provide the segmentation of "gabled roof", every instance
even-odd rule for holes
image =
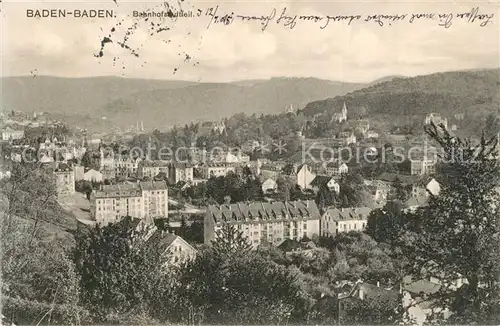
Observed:
[[[423,207],[428,205],[428,198],[424,196],[419,196],[415,197],[412,197],[408,199],[405,203],[405,206],[408,207]]]
[[[425,280],[420,280],[414,281],[411,276],[405,276],[403,279],[402,286],[403,290],[410,292],[412,294],[433,294],[439,291],[441,287],[441,285]]]
[[[340,208],[342,209],[332,208],[328,209],[325,213],[324,216],[328,214],[333,220],[338,221],[359,220],[366,219],[372,210],[371,208],[367,207],[358,207],[356,208]]]
[[[310,185],[318,187],[325,186],[333,179],[333,177],[321,175],[317,175],[313,180]]]
[[[148,239],[148,243],[155,247],[155,248],[160,250],[160,252],[165,253],[174,242],[175,241],[179,241],[190,247],[194,251],[198,251],[181,237],[172,233],[159,231],[155,231]]]
[[[377,176],[376,179],[381,181],[388,182],[394,182],[398,179],[404,184],[412,184],[416,182],[419,178],[418,176],[412,175],[405,175],[387,172],[383,172],[383,173]]]
[[[249,220],[264,220],[301,219],[320,219],[319,211],[315,202],[311,200],[305,200],[307,201],[263,202],[240,203],[225,205],[209,205],[207,208],[207,217],[213,218],[215,222],[243,222]]]
[[[162,181],[156,181],[152,180],[154,181],[141,182],[139,183],[142,189],[147,191],[152,190],[163,190],[167,189],[167,185],[166,182]]]
[[[354,286],[349,295],[351,297],[355,297],[359,291],[363,292],[364,301],[366,299],[371,300],[375,299],[399,302],[399,292],[394,290],[386,289],[382,287],[375,285],[363,282],[359,282]]]

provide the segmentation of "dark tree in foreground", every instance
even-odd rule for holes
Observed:
[[[212,250],[218,255],[222,257],[235,254],[239,254],[243,255],[247,254],[251,251],[252,247],[247,240],[245,236],[232,225],[226,224],[216,233],[216,239],[212,243]]]
[[[133,221],[127,217],[121,222],[101,228],[80,229],[76,236],[76,245],[74,251],[75,265],[80,277],[81,303],[91,311],[98,322],[105,322],[108,314],[113,313],[120,313],[124,314],[138,311],[147,312],[151,303],[155,301],[153,296],[160,291],[161,275],[161,263],[157,252],[138,241],[141,235],[134,231]]]
[[[436,294],[436,298],[442,306],[449,307],[454,313],[451,322],[463,324],[477,323],[482,324],[498,324],[500,320],[499,280],[500,272],[499,184],[500,178],[499,162],[495,158],[497,150],[497,139],[486,140],[483,136],[479,144],[453,137],[443,128],[438,129],[434,124],[425,129],[431,138],[443,148],[442,165],[439,172],[442,178],[442,187],[439,196],[430,198],[429,206],[418,211],[415,218],[419,220],[418,229],[414,227],[403,234],[400,240],[405,255],[413,260],[416,275],[422,277],[422,266],[427,266],[425,272],[442,280],[443,290]],[[447,285],[457,279],[460,275],[469,283],[457,289]]]

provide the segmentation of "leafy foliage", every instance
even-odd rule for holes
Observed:
[[[499,314],[500,258],[498,248],[500,243],[499,206],[499,195],[498,191],[500,174],[498,161],[495,159],[497,142],[495,138],[488,140],[483,137],[478,145],[452,136],[446,131],[432,125],[426,131],[443,149],[443,164],[440,170],[443,182],[439,196],[431,198],[429,205],[416,213],[415,219],[419,222],[417,227],[406,229],[400,240],[403,251],[414,263],[414,273],[419,276],[422,272],[422,267],[432,263],[433,269],[425,268],[426,272],[443,281],[444,287],[436,296],[441,306],[453,308],[455,322],[466,323],[474,322],[483,324],[498,323]],[[457,289],[451,285],[461,275],[469,283]]]
[[[106,315],[112,312],[126,313],[132,310],[147,311],[156,287],[160,281],[160,276],[162,271],[161,262],[158,251],[152,250],[140,242],[141,235],[134,232],[133,221],[129,218],[125,218],[122,222],[101,228],[89,229],[80,229],[76,236],[76,246],[74,252],[74,258],[77,269],[80,275],[81,301],[99,320],[104,321]]]

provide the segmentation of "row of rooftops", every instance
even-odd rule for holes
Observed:
[[[125,197],[134,197],[141,196],[143,191],[167,190],[167,186],[166,182],[162,181],[149,181],[145,182],[129,183],[121,184],[107,185],[103,185],[100,190],[94,190],[93,195],[96,198],[102,198]]]
[[[368,216],[372,210],[372,208],[366,207],[357,207],[355,208],[339,208],[341,209],[333,208],[329,209],[324,213],[331,217],[334,221],[338,221],[361,220],[367,220]]]
[[[146,167],[172,167],[170,166],[180,169],[193,168],[193,164],[186,162],[175,162],[164,160],[145,160],[140,163],[141,166]]]
[[[223,205],[211,205],[207,207],[207,215],[214,219],[215,222],[244,222],[262,220],[282,220],[305,219],[320,219],[320,214],[316,203],[312,200],[297,201],[271,202],[262,202],[242,203]]]

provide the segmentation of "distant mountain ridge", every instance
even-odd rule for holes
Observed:
[[[413,77],[396,77],[389,81],[383,81],[362,89],[354,91],[348,94],[308,103],[303,111],[307,115],[311,116],[316,114],[335,110],[345,102],[348,107],[366,107],[368,113],[375,114],[400,115],[416,115],[437,112],[448,115],[456,113],[462,113],[468,110],[479,109],[489,112],[498,112],[500,103],[499,90],[499,75],[500,69],[485,69],[481,70],[458,71],[438,73]]]
[[[198,83],[186,81],[172,81],[122,78],[116,77],[66,78],[43,76],[29,77],[2,77],[2,106],[4,111],[13,110],[29,112],[38,111],[48,112],[88,128],[98,127],[105,130],[114,125],[125,128],[142,120],[147,129],[161,128],[198,121],[215,120],[241,112],[261,114],[270,114],[283,112],[288,105],[300,108],[313,100],[342,95],[364,87],[364,84],[335,82],[313,78],[274,78],[267,80],[238,81],[229,83]]]

